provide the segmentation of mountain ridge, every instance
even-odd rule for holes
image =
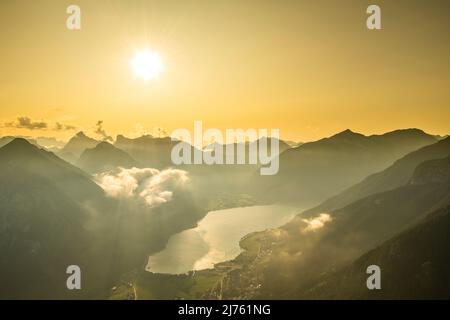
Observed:
[[[135,167],[140,167],[137,161],[132,158],[129,154],[107,142],[101,142],[93,148],[85,149],[76,163],[80,168],[87,172],[92,173],[97,173],[112,170],[118,167],[128,168]]]
[[[305,143],[298,147],[285,150],[279,157],[279,173],[273,177],[260,177],[260,188],[259,192],[262,198],[275,199],[280,202],[299,203],[305,206],[311,206],[316,205],[328,198],[335,195],[363,179],[369,175],[386,168],[399,158],[422,147],[436,142],[436,138],[418,129],[406,129],[393,131],[382,135],[366,136],[346,130],[330,137],[313,142]]]
[[[450,155],[450,138],[446,138],[435,143],[421,148],[412,152],[397,160],[390,166],[383,170],[366,177],[359,182],[338,194],[331,197],[317,206],[303,212],[308,215],[323,211],[327,211],[340,208],[356,200],[375,193],[389,190],[408,183],[417,167],[420,163],[430,160],[442,158]]]

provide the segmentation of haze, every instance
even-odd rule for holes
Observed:
[[[347,0],[343,1],[223,1],[131,1],[77,0],[82,12],[82,30],[70,31],[65,28],[66,9],[73,1],[31,1],[19,0],[0,2],[0,21],[2,49],[0,55],[0,135],[55,136],[63,140],[73,135],[76,129],[94,131],[97,120],[102,120],[109,134],[137,135],[158,125],[170,131],[178,128],[191,128],[194,120],[201,120],[210,128],[279,128],[283,139],[302,141],[314,140],[348,128],[367,134],[380,133],[399,128],[417,127],[434,134],[447,134],[450,128],[449,63],[449,1],[375,1],[381,6],[383,31],[368,31],[365,24],[368,1]],[[136,77],[130,68],[130,62],[136,51],[147,48],[159,52],[166,66],[158,81],[146,82]],[[19,116],[52,124],[44,128],[29,128],[15,124]],[[64,125],[57,129],[56,122]]]

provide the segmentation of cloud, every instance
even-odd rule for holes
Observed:
[[[119,198],[138,199],[150,207],[155,207],[171,200],[175,192],[185,187],[189,180],[187,172],[183,170],[173,169],[159,170],[151,168],[146,168],[142,169],[136,168],[128,169],[120,168],[113,172],[104,173],[96,176],[96,180],[109,196]]]
[[[32,121],[29,117],[23,116],[25,117],[18,117],[16,121],[12,122],[5,123],[5,127],[21,128],[31,130],[40,130],[47,129],[49,125],[45,122],[41,121]]]
[[[312,232],[317,231],[317,230],[322,228],[327,223],[332,221],[332,219],[330,215],[326,213],[323,213],[314,218],[306,219],[302,219],[302,221],[308,225],[304,228],[302,230],[303,233]]]
[[[70,125],[64,124],[57,122],[56,123],[54,127],[54,130],[57,131],[64,131],[77,130],[77,127]]]
[[[105,141],[113,141],[113,138],[107,134],[103,127],[103,121],[99,120],[96,125],[96,128],[95,133],[101,136],[104,142]]]
[[[152,136],[159,138],[161,138],[168,137],[169,135],[167,131],[163,128],[159,126],[155,126],[154,128],[153,126]]]
[[[6,122],[3,127],[12,128],[32,130],[46,130],[52,128],[52,130],[57,131],[76,130],[77,128],[75,126],[64,124],[57,122],[52,127],[49,123],[42,121],[35,121],[27,116],[17,117],[16,121]]]

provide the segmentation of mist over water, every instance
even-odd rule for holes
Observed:
[[[234,259],[241,251],[239,241],[247,234],[281,226],[290,220],[300,209],[286,206],[270,205],[228,209],[209,212],[205,218],[201,220],[196,228],[187,230],[172,236],[164,250],[149,257],[147,271],[156,273],[177,274],[185,273],[192,270],[202,270],[211,268],[217,263]]]

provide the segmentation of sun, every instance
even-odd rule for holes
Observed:
[[[159,53],[148,49],[137,51],[131,62],[131,65],[135,75],[145,80],[155,80],[159,79],[160,75],[164,68],[164,64],[162,59]]]

